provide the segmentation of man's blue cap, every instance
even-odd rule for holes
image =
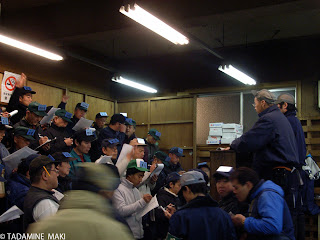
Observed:
[[[168,183],[180,180],[181,176],[181,175],[176,172],[174,172],[170,173],[168,176],[167,174],[166,181],[165,180],[166,184],[170,184]]]
[[[169,152],[170,153],[174,154],[179,157],[185,157],[185,155],[183,155],[183,149],[182,149],[178,147],[174,147],[170,149]]]
[[[200,164],[199,162],[197,168],[199,169],[204,168],[204,167],[209,169],[210,171],[210,168],[207,163],[208,162],[201,162]]]

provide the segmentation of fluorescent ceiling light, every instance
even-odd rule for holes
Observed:
[[[145,91],[151,93],[157,93],[157,90],[146,86],[132,81],[126,79],[120,76],[121,77],[114,77],[113,76],[112,81],[120,83],[137,89]]]
[[[189,39],[168,25],[162,21],[140,7],[136,4],[134,4],[134,8],[132,9],[131,9],[129,4],[127,9],[125,6],[121,6],[120,10],[119,11],[123,14],[144,26],[165,38],[175,44],[179,44],[182,45],[187,44],[189,43]]]
[[[252,78],[235,68],[231,65],[223,65],[225,66],[220,66],[218,69],[223,72],[232,77],[245,84],[250,85],[256,85],[256,81]]]
[[[0,42],[2,42],[3,43],[29,52],[46,58],[57,61],[63,60],[63,57],[62,57],[58,55],[47,51],[33,46],[16,40],[5,36],[0,34]]]

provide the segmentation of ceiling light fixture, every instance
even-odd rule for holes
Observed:
[[[19,41],[5,36],[0,34],[0,42],[29,52],[46,58],[57,61],[63,60],[63,57],[45,50],[39,48],[25,43]]]
[[[256,81],[252,78],[240,71],[231,65],[222,65],[217,69],[232,77],[245,84],[250,85],[256,85]]]
[[[116,77],[113,77],[111,80],[115,82],[123,84],[137,89],[151,93],[157,93],[157,90],[146,86],[132,81],[124,78],[120,76]]]
[[[187,44],[189,43],[189,39],[168,25],[145,10],[137,5],[135,3],[132,9],[130,5],[126,6],[121,6],[119,10],[121,13],[139,23],[149,29],[160,35],[173,43],[182,45]]]

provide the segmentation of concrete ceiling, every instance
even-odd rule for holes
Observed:
[[[69,57],[74,57],[103,68],[110,72],[119,72],[125,76],[134,78],[141,82],[157,88],[162,92],[175,91],[182,91],[189,88],[240,85],[236,81],[225,76],[217,71],[217,67],[222,61],[203,48],[203,46],[221,55],[224,59],[245,70],[260,82],[289,80],[300,75],[304,77],[305,71],[297,72],[296,67],[305,64],[304,69],[313,67],[318,70],[320,65],[316,62],[319,51],[318,43],[320,34],[320,2],[304,0],[298,1],[271,0],[267,1],[259,0],[240,1],[232,0],[227,1],[151,0],[135,1],[141,6],[191,38],[190,44],[186,46],[177,46],[126,17],[118,11],[121,5],[132,1],[95,1],[31,0],[27,1],[9,0],[3,0],[1,7],[1,27],[10,34],[64,53]],[[120,96],[128,94],[129,88],[114,86],[113,90]],[[280,69],[278,64],[283,65]],[[116,84],[109,82],[112,86]]]

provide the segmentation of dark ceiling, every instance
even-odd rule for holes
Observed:
[[[97,66],[111,73],[118,72],[127,77],[156,88],[161,93],[183,91],[187,89],[224,86],[240,86],[241,84],[216,70],[221,62],[230,62],[250,75],[260,82],[300,80],[319,72],[320,40],[320,1],[250,0],[246,1],[228,0],[224,1],[154,0],[138,0],[136,3],[188,36],[191,40],[187,46],[177,46],[173,44],[121,14],[118,10],[122,4],[132,2],[115,0],[111,1],[55,0],[3,0],[1,6],[1,26],[9,34],[60,52],[68,58],[74,58]],[[110,81],[111,89],[115,97],[133,96],[141,92],[120,86]],[[223,61],[209,52],[213,51],[224,57]]]

